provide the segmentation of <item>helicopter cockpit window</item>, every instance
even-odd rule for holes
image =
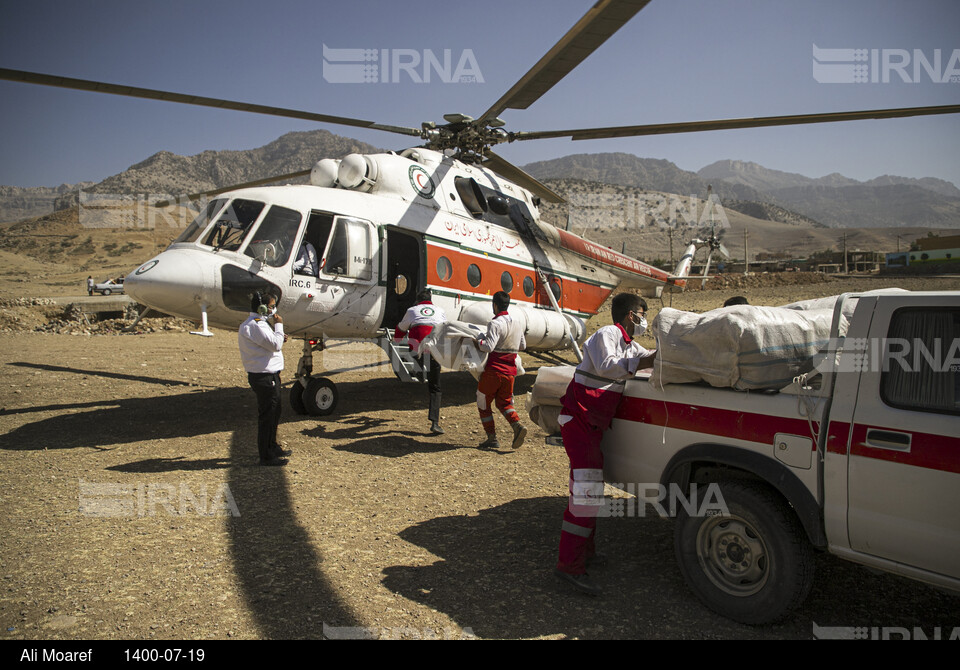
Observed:
[[[371,279],[373,266],[372,249],[369,224],[361,220],[344,217],[337,217],[335,227],[326,256],[322,263],[324,272],[331,275],[360,279]]]
[[[457,177],[455,180],[455,186],[458,193],[464,206],[470,214],[476,218],[481,218],[488,210],[487,200],[479,184],[473,178]]]
[[[190,224],[171,244],[196,242],[209,223],[213,220],[227,201],[225,198],[210,200],[203,209]]]
[[[252,225],[257,219],[265,206],[262,202],[240,199],[235,199],[225,208],[208,234],[203,244],[230,251],[236,251],[240,247]]]
[[[516,231],[525,237],[534,237],[545,241],[546,237],[535,223],[525,202],[519,199],[480,184],[472,178],[458,177],[455,181],[456,188],[464,206],[471,215],[488,223]]]
[[[295,242],[302,217],[300,213],[294,210],[278,206],[272,206],[257,229],[244,253],[260,260],[267,265],[274,267],[283,266],[289,258]]]

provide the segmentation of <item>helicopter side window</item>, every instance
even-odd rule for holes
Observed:
[[[302,217],[300,213],[294,210],[278,206],[272,206],[261,223],[244,253],[262,261],[267,265],[274,267],[279,267],[284,265],[290,257]]]
[[[336,225],[323,266],[324,272],[328,274],[359,279],[370,279],[372,275],[373,262],[372,258],[369,226],[365,221],[343,217],[337,217]]]
[[[203,243],[216,248],[235,252],[241,245],[252,225],[257,219],[265,206],[262,202],[240,199],[235,199],[226,207],[209,233]]]
[[[295,273],[314,276],[318,276],[319,262],[319,256],[325,249],[333,224],[334,218],[332,214],[319,212],[311,212],[308,222],[293,269]]]
[[[211,200],[196,217],[191,223],[171,244],[196,242],[209,223],[213,220],[227,201],[225,198]]]

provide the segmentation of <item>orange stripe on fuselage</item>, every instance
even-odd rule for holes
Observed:
[[[550,306],[550,302],[537,279],[533,268],[510,263],[499,258],[461,253],[447,246],[427,243],[427,280],[431,286],[456,292],[491,295],[503,289],[501,279],[503,272],[509,272],[512,278],[510,294],[513,301],[533,305]],[[563,309],[588,314],[595,314],[613,289],[563,276],[560,305]],[[437,262],[441,256],[449,259],[453,268],[452,276],[447,280],[442,280],[437,271]],[[480,270],[481,280],[478,286],[471,286],[467,279],[467,268],[474,263]],[[527,296],[523,289],[523,280],[528,277],[533,281],[535,287],[534,296]]]

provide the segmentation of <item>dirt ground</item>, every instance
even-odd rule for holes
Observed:
[[[672,524],[654,516],[600,520],[600,544],[611,560],[595,574],[606,595],[597,600],[571,593],[551,575],[566,497],[567,461],[562,449],[546,446],[536,427],[520,451],[482,452],[473,378],[464,373],[443,373],[443,437],[426,436],[426,388],[399,383],[385,365],[335,373],[340,405],[330,418],[297,417],[285,403],[279,438],[294,453],[286,469],[256,466],[256,404],[239,363],[234,332],[217,331],[214,338],[196,338],[178,328],[138,334],[84,334],[78,327],[45,332],[52,307],[42,304],[3,307],[19,311],[24,327],[0,333],[0,473],[0,639],[176,639],[368,637],[419,638],[667,638],[810,639],[816,626],[892,626],[949,631],[960,624],[960,599],[892,575],[874,573],[824,554],[818,557],[813,591],[803,606],[780,624],[746,627],[712,614],[686,589],[673,557]],[[891,284],[914,289],[960,289],[960,279],[895,280],[857,279],[796,285],[769,280],[766,286],[736,286],[675,296],[672,306],[704,312],[741,293],[755,304],[774,304]],[[366,344],[331,347],[316,364],[333,371],[376,362],[380,351]],[[291,380],[300,348],[292,341],[286,348],[285,381]],[[533,380],[529,373],[516,382],[519,410]],[[537,368],[534,358],[524,357],[529,372]]]

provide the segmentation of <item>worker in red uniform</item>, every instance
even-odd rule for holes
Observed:
[[[652,367],[656,351],[646,350],[635,341],[645,330],[647,305],[643,299],[631,293],[621,293],[612,300],[612,325],[602,327],[587,340],[583,347],[583,357],[565,394],[559,419],[564,446],[570,461],[570,498],[563,519],[556,575],[588,595],[599,595],[600,591],[586,573],[587,561],[595,555],[594,538],[597,514],[603,503],[603,460],[600,444],[603,433],[610,425],[619,405],[626,380],[633,377],[639,369]]]
[[[521,446],[528,431],[520,422],[519,417],[513,406],[513,384],[517,374],[516,359],[519,352],[525,349],[524,327],[507,313],[510,302],[509,294],[500,290],[492,297],[494,317],[488,324],[486,334],[478,338],[479,350],[490,353],[478,383],[477,402],[481,421],[487,437],[479,446],[483,448],[499,449],[492,409],[494,403],[512,427],[514,434],[512,448],[516,449]]]
[[[408,336],[410,350],[414,355],[421,374],[425,374],[428,382],[429,400],[428,420],[431,424],[430,433],[436,435],[445,433],[440,425],[441,388],[440,381],[441,366],[437,360],[426,351],[419,352],[420,342],[438,325],[443,324],[446,320],[444,311],[432,303],[432,292],[427,289],[417,295],[417,303],[409,308],[395,330],[394,337],[398,341]]]

